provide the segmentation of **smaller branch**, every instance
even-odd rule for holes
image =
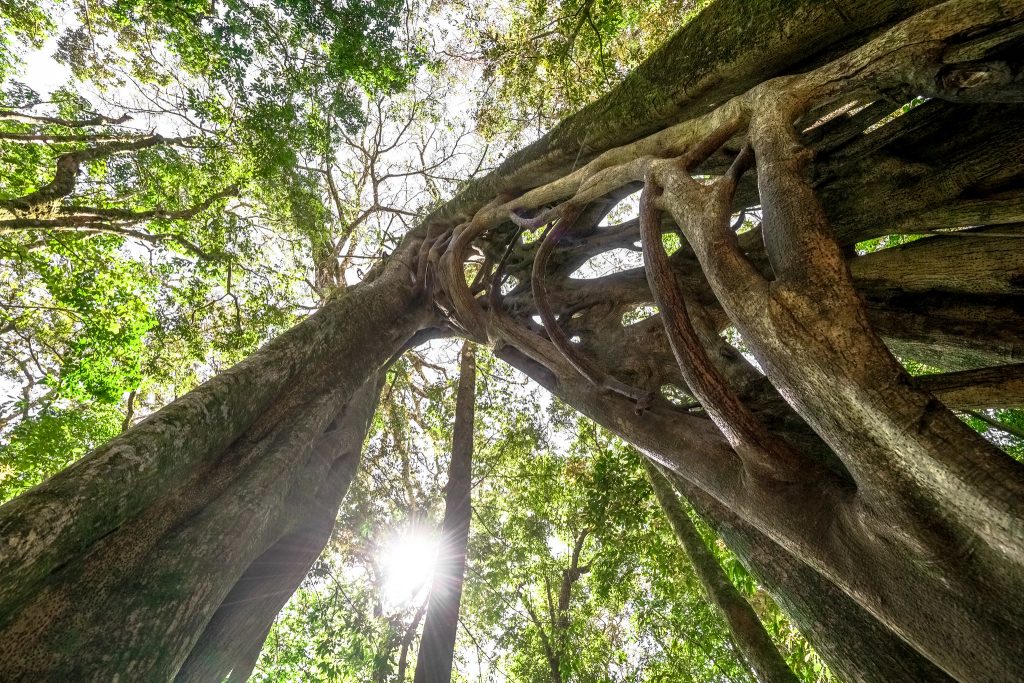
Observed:
[[[103,221],[96,221],[70,226],[45,220],[20,220],[16,221],[0,221],[0,234],[18,231],[24,231],[40,229],[50,232],[69,232],[86,235],[108,234],[137,239],[153,244],[159,244],[169,241],[175,242],[188,251],[206,260],[217,260],[217,257],[204,250],[196,244],[183,236],[171,233],[165,234],[156,234],[112,225]],[[16,227],[8,227],[8,223],[18,223]]]
[[[429,600],[425,599],[415,614],[413,619],[406,631],[402,640],[397,674],[397,681],[404,683],[406,679],[406,673],[408,662],[408,652],[412,642],[415,638],[419,624],[426,612]]]
[[[1007,425],[979,411],[969,410],[965,413],[982,421],[994,428],[1019,439],[1024,439],[1024,431],[1009,425]]]
[[[974,369],[956,372],[922,376],[914,378],[918,386],[931,392],[944,403],[955,409],[1017,408],[1024,407],[1024,363]]]
[[[153,135],[129,141],[123,141],[98,144],[89,148],[66,153],[59,156],[56,161],[56,170],[52,180],[31,193],[16,198],[0,201],[0,216],[6,214],[16,217],[43,210],[73,192],[75,188],[79,171],[84,163],[122,152],[136,151],[161,145],[174,145],[188,140],[191,138],[165,138],[159,135]]]
[[[521,599],[527,612],[538,631],[542,646],[551,672],[553,683],[561,683],[560,668],[560,659],[551,642],[545,630],[543,623],[534,610],[528,598],[524,595]]]
[[[31,115],[11,110],[0,110],[0,120],[13,121],[20,123],[54,125],[72,128],[79,128],[103,125],[119,125],[131,120],[131,116],[126,113],[117,118],[113,118],[102,115],[97,115],[88,119],[72,120],[54,117]]]
[[[533,296],[539,315],[551,341],[575,369],[589,381],[600,387],[620,394],[636,401],[638,414],[643,412],[653,402],[653,393],[649,391],[627,385],[605,372],[584,356],[574,347],[554,316],[544,283],[549,258],[556,244],[571,230],[582,211],[570,204],[562,213],[557,222],[548,232],[541,242],[534,259],[531,279]]]
[[[661,239],[661,215],[656,206],[655,193],[660,191],[651,181],[645,186],[640,203],[640,222],[646,274],[673,354],[692,395],[698,400],[749,470],[775,478],[788,479],[802,470],[803,460],[767,429],[739,397],[709,356],[691,321],[685,300],[677,282]],[[739,173],[730,172],[728,182],[735,186]]]
[[[6,140],[14,142],[28,143],[51,144],[80,142],[101,143],[107,143],[126,142],[143,138],[145,134],[122,133],[118,134],[103,133],[87,134],[65,134],[0,132],[0,140]]]
[[[137,387],[136,389],[132,389],[127,398],[125,418],[122,423],[121,430],[122,433],[126,432],[131,427],[135,411],[135,402],[137,395]]]

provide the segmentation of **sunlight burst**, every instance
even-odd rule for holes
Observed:
[[[390,607],[396,607],[416,601],[424,591],[428,590],[436,559],[437,547],[435,539],[424,533],[414,530],[407,530],[394,536],[385,546],[381,555],[381,565],[384,572],[384,600]]]

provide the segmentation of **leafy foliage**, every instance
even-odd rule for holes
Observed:
[[[501,19],[495,22],[490,13],[477,6],[472,14],[476,46],[486,63],[484,79],[494,84],[484,92],[478,115],[484,130],[492,134],[544,129],[608,91],[711,0],[661,0],[654,2],[627,0],[564,0],[554,3],[524,0],[499,6]]]
[[[119,405],[123,419],[143,415],[253,351],[261,343],[294,322],[309,298],[305,284],[316,237],[330,222],[320,175],[306,164],[336,156],[344,134],[363,124],[365,97],[382,97],[407,85],[421,59],[416,43],[398,40],[403,5],[396,0],[331,3],[282,0],[271,2],[109,2],[7,3],[3,11],[2,39],[28,56],[56,43],[55,58],[70,69],[71,81],[46,93],[13,79],[24,63],[5,51],[0,76],[7,79],[0,97],[0,320],[0,374],[6,386],[21,388],[0,405],[0,440],[16,439],[18,423],[81,410],[85,415]],[[33,454],[30,449],[57,445],[53,439],[19,440],[18,449],[5,451],[4,465],[20,472],[19,481],[38,481],[84,453],[83,446]],[[23,469],[18,462],[48,463]]]

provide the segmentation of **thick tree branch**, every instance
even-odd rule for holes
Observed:
[[[158,146],[179,144],[191,138],[168,138],[158,135],[152,135],[128,141],[109,142],[94,145],[85,149],[62,154],[57,159],[54,177],[49,183],[26,195],[0,202],[0,218],[22,218],[45,217],[52,211],[54,204],[74,191],[78,175],[82,165],[88,162],[115,154],[140,150]]]

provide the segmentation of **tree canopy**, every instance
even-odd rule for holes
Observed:
[[[1023,222],[1020,2],[744,2],[297,0],[169,2],[0,2],[0,534],[0,679],[29,680],[136,675],[145,680],[431,681],[438,613],[457,613],[452,681],[1009,681],[1024,673],[1012,650],[1024,622],[1011,597],[1024,585],[1024,388],[1020,237]],[[452,606],[431,571],[459,586]],[[469,514],[468,539],[451,532]]]

